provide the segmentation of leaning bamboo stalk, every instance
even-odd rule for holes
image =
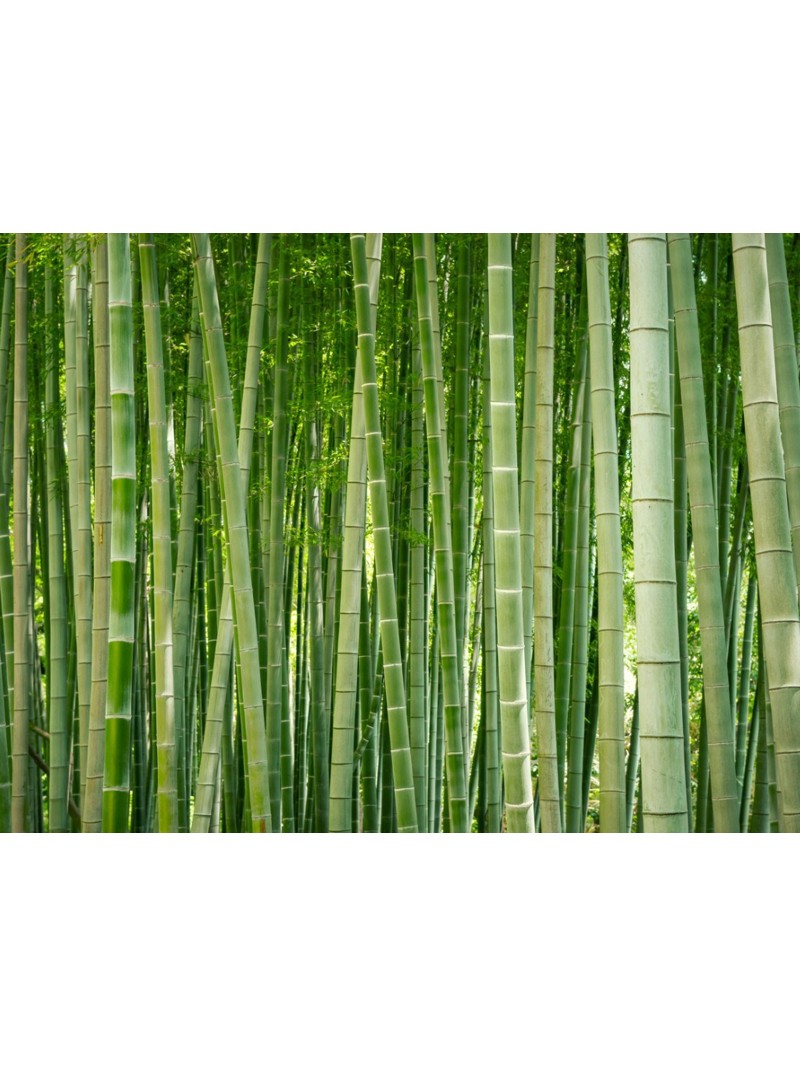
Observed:
[[[733,724],[727,664],[727,647],[719,559],[719,545],[707,426],[700,344],[692,267],[690,238],[688,234],[670,234],[669,252],[674,299],[680,386],[694,546],[706,716],[708,720],[708,745],[715,829],[720,832],[739,832],[738,792],[735,770]]]
[[[223,337],[217,289],[208,234],[194,234],[193,238],[197,276],[215,404],[216,420],[224,485],[223,523],[227,540],[232,577],[235,625],[241,671],[243,711],[246,728],[252,826],[255,832],[271,830],[271,823],[266,734],[264,723],[258,654],[258,637],[249,556],[248,536],[228,368]]]
[[[329,825],[331,832],[350,832],[352,825],[353,754],[356,711],[356,695],[359,683],[359,648],[364,653],[363,629],[369,624],[362,609],[362,584],[366,590],[364,571],[365,517],[367,487],[367,469],[361,362],[357,357],[354,376],[341,566],[341,583],[332,729]],[[371,329],[375,329],[381,257],[381,235],[369,234],[366,252],[368,269]],[[372,814],[365,797],[365,823],[369,825]],[[371,749],[361,767],[368,768]]]
[[[374,334],[371,321],[365,239],[365,234],[351,234],[359,341],[359,355],[362,371],[365,430],[370,499],[372,510],[378,594],[380,610],[381,644],[384,651],[384,674],[386,689],[386,710],[391,746],[391,762],[399,832],[417,832],[417,815],[408,728],[405,690],[400,647],[394,574],[381,426],[374,356]]]
[[[462,678],[460,668],[455,598],[452,526],[448,512],[447,477],[448,461],[443,400],[439,387],[442,372],[436,344],[425,248],[425,235],[414,234],[414,269],[419,321],[425,414],[429,467],[429,491],[432,521],[437,590],[437,616],[440,639],[449,808],[452,832],[467,832],[467,785],[462,714]]]

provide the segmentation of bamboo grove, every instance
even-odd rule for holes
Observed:
[[[784,234],[14,234],[0,244],[0,830],[27,832],[792,832],[800,828],[800,376],[798,372],[800,241]]]

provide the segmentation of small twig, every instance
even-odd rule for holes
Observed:
[[[68,805],[68,808],[74,830],[80,831],[81,827],[81,820],[80,813],[74,801],[70,797]],[[29,745],[29,754],[41,771],[50,777],[50,769],[48,765],[33,748]]]

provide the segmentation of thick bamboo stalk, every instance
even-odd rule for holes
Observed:
[[[781,793],[786,830],[800,830],[800,716],[796,713],[800,687],[800,623],[780,422],[764,234],[733,234],[733,251],[742,376],[742,391],[762,629],[774,734],[777,783]]]
[[[507,827],[510,832],[533,832],[534,828],[528,719],[527,685],[524,661],[525,651],[523,625],[514,371],[514,350],[511,247],[510,235],[489,235],[489,328],[492,434],[492,480],[494,511],[494,540],[496,573],[495,596],[497,627],[497,649],[503,768]]]
[[[668,343],[666,238],[663,234],[630,234],[629,239],[631,303],[630,322],[631,366],[631,407],[633,474],[634,576],[636,593],[637,659],[640,700],[640,736],[644,830],[686,832],[688,825],[682,725],[680,707],[680,676],[675,567]]]
[[[124,831],[128,830],[130,791],[131,726],[135,624],[136,516],[136,475],[135,410],[129,234],[108,234],[109,277],[110,368],[109,373],[112,486],[110,570],[111,574],[107,696],[102,825],[104,831]]]

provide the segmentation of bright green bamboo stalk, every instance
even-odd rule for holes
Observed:
[[[15,250],[14,395],[14,460],[13,464],[14,526],[13,594],[14,614],[14,685],[12,771],[12,832],[24,832],[28,827],[30,804],[28,773],[29,718],[31,711],[31,655],[29,631],[30,567],[28,532],[29,459],[28,454],[28,289],[27,240],[25,234],[17,234]]]
[[[511,243],[510,234],[489,235],[488,252],[489,339],[491,390],[492,483],[494,511],[494,540],[496,575],[495,596],[497,627],[497,650],[506,820],[509,832],[530,832],[534,830],[527,691],[524,657],[516,428]]]
[[[286,492],[286,455],[288,391],[288,272],[287,241],[283,237],[280,249],[277,340],[274,375],[272,446],[270,490],[271,494],[268,655],[267,692],[266,696],[269,781],[273,830],[283,827],[282,817],[283,787],[283,747],[281,733],[283,710],[282,696],[283,688],[284,612],[283,598],[285,553],[284,520]]]
[[[102,824],[104,831],[125,831],[128,827],[130,788],[131,728],[134,641],[136,545],[136,464],[134,375],[129,234],[108,234],[109,280],[110,368],[112,503],[110,568],[111,572],[111,592],[109,626],[108,676]]]
[[[106,235],[99,235],[92,253],[93,282],[92,299],[95,381],[95,484],[94,507],[94,580],[92,600],[92,668],[85,790],[82,811],[82,828],[84,832],[99,832],[102,828],[103,782],[108,669],[108,635],[110,604],[111,494],[111,456],[109,362],[108,249]]]
[[[553,634],[553,386],[554,346],[555,243],[555,234],[540,234],[536,402],[534,566],[534,674],[537,735],[539,792],[542,829],[547,832],[560,832],[561,828],[554,688],[555,680]],[[498,619],[498,645],[500,640]]]
[[[380,612],[381,642],[384,652],[384,674],[386,689],[387,717],[391,743],[392,768],[399,832],[417,832],[416,805],[406,709],[405,685],[403,676],[397,614],[388,505],[383,457],[383,449],[374,355],[374,332],[372,328],[365,240],[365,234],[351,234],[359,341],[359,357],[361,362],[367,461]]]
[[[333,710],[331,765],[330,776],[330,832],[350,832],[356,695],[358,682],[359,640],[360,627],[366,620],[362,619],[362,579],[365,529],[366,465],[361,369],[357,359],[354,383],[351,423],[341,571],[341,589],[334,703]]]
[[[462,692],[463,678],[460,673],[453,565],[452,528],[448,515],[446,472],[448,461],[444,410],[438,385],[442,374],[435,341],[424,235],[414,234],[414,270],[419,322],[429,468],[429,488],[437,588],[437,613],[441,657],[449,808],[452,832],[468,832],[467,785],[462,715]]]
[[[794,832],[800,829],[800,718],[797,714],[797,703],[800,692],[800,624],[780,425],[764,234],[733,234],[733,251],[742,376],[742,392],[763,638],[774,734],[777,783],[781,792],[786,830]]]
[[[586,253],[592,417],[595,465],[595,510],[597,534],[599,721],[598,740],[601,832],[626,833],[626,820],[624,696],[623,571],[619,498],[619,472],[607,241],[606,234],[586,234]]]
[[[197,491],[202,429],[202,405],[201,394],[203,367],[203,343],[199,325],[199,312],[195,287],[192,303],[192,316],[188,343],[189,351],[187,375],[184,456],[181,492],[180,525],[177,550],[173,610],[175,713],[177,727],[188,741],[188,686],[187,663],[190,648],[189,633],[192,610],[192,573],[195,554],[195,525],[198,495]],[[179,797],[181,807],[180,816],[183,827],[188,819],[188,786],[184,785],[184,790]],[[179,760],[179,793],[181,781]],[[216,791],[216,773],[214,777]]]
[[[85,796],[91,700],[92,654],[92,561],[90,404],[88,334],[87,260],[86,243],[83,239],[76,242],[75,283],[75,383],[76,505],[75,512],[77,525],[73,532],[73,542],[75,546],[75,597],[77,644],[77,671],[80,735],[80,783],[81,807]]]
[[[646,831],[688,831],[682,721],[680,710],[680,678],[675,567],[668,345],[666,235],[630,234],[629,239],[630,273],[631,421],[633,480],[634,571],[637,625],[637,654],[641,720],[640,733],[644,825]]]
[[[349,832],[352,824],[351,814],[355,718],[360,656],[369,645],[362,642],[362,628],[369,625],[361,605],[367,603],[366,580],[363,575],[367,478],[361,360],[357,358],[354,377],[341,568],[341,585],[336,663],[336,683],[333,712],[330,782],[330,832]],[[375,329],[381,258],[381,234],[369,234],[367,238],[367,255],[371,325]],[[364,830],[371,828],[373,808],[364,794]],[[371,768],[372,749],[362,761],[362,771]],[[364,699],[362,695],[362,716],[364,712]]]
[[[415,336],[412,358],[411,503],[411,526],[412,532],[410,586],[410,635],[409,670],[410,734],[419,832],[428,832],[428,798],[426,706],[427,694],[425,660],[426,643],[425,606],[425,516],[423,399],[421,354],[417,336]]]
[[[147,364],[147,379],[151,469],[155,653],[157,738],[158,824],[160,833],[178,832],[178,784],[173,663],[173,596],[172,545],[170,501],[170,466],[168,449],[162,330],[154,234],[142,234],[139,240],[139,246]]]
[[[264,725],[258,654],[258,637],[250,567],[248,537],[229,377],[211,248],[207,234],[194,234],[193,238],[200,301],[204,317],[204,326],[215,401],[216,419],[225,492],[223,522],[228,547],[234,595],[234,617],[241,671],[243,705],[247,737],[252,826],[254,831],[263,832],[271,828],[269,783],[267,769],[267,739]]]
[[[739,832],[738,798],[733,743],[733,723],[727,665],[727,648],[719,560],[719,547],[703,384],[703,376],[693,277],[690,235],[672,233],[668,239],[675,312],[677,349],[694,547],[706,715],[708,719],[708,742],[715,829],[720,832]]]

